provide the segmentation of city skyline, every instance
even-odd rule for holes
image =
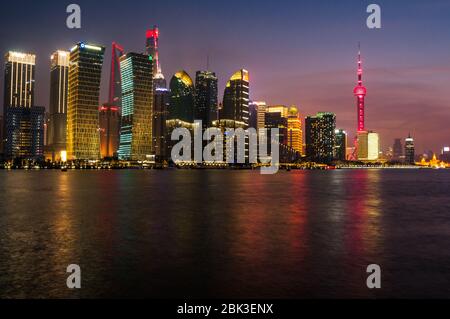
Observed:
[[[145,31],[156,24],[160,29],[160,58],[164,75],[168,79],[179,70],[185,70],[193,78],[196,72],[205,68],[210,55],[210,69],[219,76],[219,101],[227,80],[237,68],[247,68],[251,74],[251,100],[266,101],[268,105],[297,105],[303,117],[323,111],[336,113],[338,126],[349,132],[351,141],[355,132],[354,99],[351,91],[354,86],[355,62],[358,41],[361,41],[366,85],[369,91],[366,101],[367,126],[379,132],[384,150],[392,146],[395,138],[405,138],[410,131],[415,140],[418,154],[430,149],[437,153],[449,143],[449,132],[445,125],[450,117],[450,97],[446,96],[446,85],[450,80],[450,69],[440,65],[450,63],[450,48],[443,44],[436,50],[417,49],[413,52],[405,52],[411,45],[430,40],[424,30],[417,30],[419,24],[415,23],[410,33],[406,16],[416,17],[425,23],[432,23],[433,34],[438,34],[443,23],[436,14],[437,7],[414,1],[406,8],[380,1],[383,11],[383,28],[374,32],[364,26],[366,4],[354,1],[344,1],[341,7],[331,4],[314,4],[304,0],[302,8],[289,1],[278,9],[279,16],[265,28],[257,15],[252,15],[249,21],[255,21],[249,30],[240,29],[245,20],[241,13],[234,15],[232,21],[224,22],[237,3],[230,2],[230,8],[222,8],[221,16],[212,8],[218,5],[208,4],[205,9],[191,3],[188,9],[181,3],[170,11],[162,4],[158,4],[147,15],[134,8],[121,9],[115,1],[92,4],[80,0],[83,13],[83,24],[80,32],[65,28],[64,4],[51,8],[46,4],[39,6],[32,4],[37,16],[44,9],[61,16],[61,21],[45,21],[42,25],[43,31],[50,28],[48,37],[37,38],[20,27],[13,35],[3,34],[0,46],[3,54],[10,50],[36,53],[36,105],[45,105],[49,110],[50,54],[58,49],[67,49],[79,41],[93,42],[106,47],[105,61],[110,61],[110,46],[113,41],[120,43],[127,52],[145,52]],[[119,15],[133,20],[125,34],[115,27],[105,30],[109,23],[99,27],[98,19],[102,14]],[[307,19],[299,21],[297,27],[288,18],[292,16],[287,9],[296,9],[300,18],[308,12],[314,12],[315,20]],[[243,6],[244,13],[253,8],[255,13],[265,13],[275,5],[267,4],[257,6],[251,1]],[[107,101],[109,65],[103,67],[101,101]],[[232,33],[242,33],[241,50],[230,51],[229,45]],[[185,30],[183,23],[197,15],[194,9],[208,10],[206,21],[193,20]],[[335,30],[331,30],[336,23],[331,17],[331,13],[353,18]],[[211,23],[211,30],[201,33],[192,31],[201,29],[207,21]],[[298,37],[292,37],[293,31],[287,31],[286,23],[298,32]],[[341,34],[340,40],[330,38],[337,32]],[[177,16],[176,23],[167,23]],[[269,38],[276,45],[270,46]],[[3,23],[9,23],[6,16]],[[227,23],[233,27],[224,28]],[[424,107],[428,111],[424,117]],[[404,23],[399,26],[398,19]],[[30,24],[36,17],[31,17]],[[394,12],[397,20],[393,20]]]

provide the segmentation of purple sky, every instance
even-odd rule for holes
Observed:
[[[211,57],[211,69],[218,74],[222,92],[228,77],[243,66],[251,73],[251,98],[273,104],[298,105],[305,116],[322,110],[337,113],[338,125],[353,134],[356,129],[356,101],[352,94],[356,81],[356,66],[357,44],[361,40],[363,55],[364,83],[368,90],[366,105],[366,128],[380,133],[383,147],[391,146],[395,137],[405,138],[410,131],[415,138],[418,153],[430,149],[437,152],[445,145],[450,145],[450,42],[450,2],[444,0],[424,1],[414,0],[378,1],[350,0],[306,1],[206,0],[187,1],[89,0],[64,1],[58,0],[36,1],[4,2],[0,14],[0,52],[11,50],[31,51],[37,54],[37,104],[48,106],[50,56],[53,50],[70,48],[77,41],[93,42],[107,46],[102,95],[102,101],[106,100],[111,41],[117,41],[129,51],[142,52],[145,46],[145,29],[156,23],[161,31],[161,61],[164,73],[168,79],[178,70],[185,69],[193,78],[196,70],[205,68],[207,54]],[[78,31],[65,28],[66,6],[74,2],[80,4],[82,11],[82,29]],[[365,25],[367,5],[374,2],[382,5],[382,30],[369,30]]]

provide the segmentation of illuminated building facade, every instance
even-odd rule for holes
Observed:
[[[285,106],[268,106],[266,109],[265,122],[265,126],[267,129],[278,128],[279,130],[279,142],[284,145],[288,145],[288,120],[289,108]]]
[[[153,62],[152,57],[144,54],[129,53],[121,57],[120,61],[122,81],[122,115],[119,154],[119,159],[136,161],[145,160],[152,155],[153,92],[153,75],[152,77]]]
[[[287,140],[287,145],[292,148],[296,151],[303,157],[303,132],[302,121],[297,107],[291,106],[288,111],[288,116],[287,123],[288,121]]]
[[[121,115],[121,111],[119,107],[113,104],[105,103],[99,110],[100,141],[100,146],[101,158],[115,158],[117,157],[120,140],[120,131]]]
[[[177,120],[189,123],[193,123],[194,119],[194,84],[190,76],[184,71],[178,71],[172,78],[170,84],[170,93],[169,120]]]
[[[379,160],[380,156],[380,141],[379,134],[374,132],[369,132],[368,135],[368,160],[372,161]]]
[[[98,160],[100,156],[99,113],[98,107],[99,102],[101,75],[105,48],[80,42],[71,49],[70,56],[68,91],[67,122],[67,155],[69,160]]]
[[[195,101],[194,96],[195,92],[194,87],[194,83],[191,77],[184,71],[178,71],[172,78],[170,82],[170,87],[169,104],[168,115],[166,123],[166,135],[167,151],[170,155],[172,147],[177,142],[171,141],[171,134],[175,128],[183,127],[186,128],[192,132],[194,119],[194,111]]]
[[[4,121],[3,125],[4,151],[6,158],[27,158],[31,159],[42,158],[44,153],[44,136],[45,108],[34,106],[35,94],[35,75],[36,57],[34,54],[10,51],[5,56],[4,100]]]
[[[362,131],[364,132],[358,132],[357,138],[358,140],[358,160],[363,161],[375,161],[379,159],[380,143],[379,134],[374,132],[368,132]]]
[[[341,129],[336,129],[335,134],[335,144],[334,149],[335,159],[339,161],[346,161],[347,159],[346,155],[347,151],[347,139],[348,137],[347,132]]]
[[[405,163],[408,164],[413,165],[415,162],[415,144],[414,140],[411,136],[411,134],[409,134],[409,135],[405,140]]]
[[[51,56],[50,89],[50,103],[49,107],[50,111],[48,126],[48,145],[52,160],[58,160],[60,152],[66,149],[67,121],[67,108],[68,90],[69,64],[70,52],[64,51],[56,51]]]
[[[314,116],[310,116],[305,119],[306,154],[309,159],[321,163],[329,163],[333,161],[334,157],[334,149],[336,125],[336,118],[335,114],[326,112],[321,112]]]
[[[195,92],[195,103],[194,120],[202,120],[203,130],[212,127],[212,123],[217,120],[218,114],[218,78],[214,72],[204,71],[199,71],[196,73]]]
[[[18,158],[25,159],[35,159],[42,160],[44,157],[44,133],[45,111],[45,107],[31,106],[33,107],[6,107],[6,121],[5,125],[6,129],[6,136],[7,142],[6,144],[5,155],[7,159],[14,159]]]
[[[227,83],[224,93],[223,102],[223,106],[220,112],[220,120],[232,121],[234,126],[229,128],[241,127],[247,129],[249,126],[249,74],[247,70],[243,69],[236,72]]]
[[[34,95],[35,85],[35,73],[36,57],[34,54],[9,51],[5,56],[5,67],[4,90],[4,105],[5,109],[9,107],[25,107],[29,108],[34,105],[35,93]]]
[[[153,131],[152,136],[153,140],[153,144],[152,148],[154,152],[157,162],[162,162],[168,160],[167,145],[167,137],[166,135],[168,114],[169,104],[169,90],[165,88],[156,88],[154,95],[153,122]]]

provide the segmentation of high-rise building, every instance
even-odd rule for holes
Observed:
[[[249,104],[249,127],[252,128],[257,129],[258,119],[258,107],[257,103],[251,101]]]
[[[403,146],[400,138],[398,138],[394,140],[393,151],[393,160],[398,161],[402,159],[403,157]]]
[[[450,146],[446,146],[442,148],[440,156],[440,160],[446,162],[446,163],[450,163]]]
[[[206,71],[199,71],[196,73],[195,92],[195,103],[194,120],[201,120],[203,125],[203,130],[212,127],[213,122],[217,120],[218,112],[218,78],[214,72]]]
[[[379,134],[374,132],[369,132],[368,135],[368,160],[372,161],[379,160],[380,156],[380,141]]]
[[[157,162],[162,162],[168,159],[167,147],[167,143],[166,128],[167,130],[166,122],[168,118],[169,102],[169,90],[161,87],[156,89],[154,95],[153,122],[153,131],[152,136],[153,140],[153,144],[152,148],[154,152]]]
[[[67,120],[67,107],[68,89],[69,67],[70,52],[58,50],[51,55],[50,88],[50,97],[48,131],[48,148],[52,155],[52,160],[58,160],[61,151],[66,150]]]
[[[152,144],[152,148],[157,162],[162,162],[167,159],[167,142],[166,129],[167,127],[166,122],[168,117],[169,103],[169,92],[165,78],[162,71],[159,55],[159,39],[160,33],[158,27],[156,25],[151,29],[147,30],[146,37],[146,53],[153,59],[153,71],[152,69],[153,79],[154,99],[153,103]]]
[[[34,102],[35,96],[34,92],[35,86],[35,73],[36,57],[34,54],[9,51],[5,56],[5,67],[4,90],[4,104],[5,112],[8,107],[30,107],[34,106]]]
[[[266,102],[262,101],[257,101],[259,102],[252,102],[253,106],[254,104],[256,108],[256,127],[255,127],[258,131],[265,128],[265,121],[267,105]]]
[[[348,136],[345,130],[341,129],[336,129],[335,134],[335,146],[334,150],[335,154],[335,159],[339,161],[346,161],[347,159],[346,155],[347,151],[347,140]]]
[[[302,157],[303,153],[303,133],[302,122],[297,106],[290,106],[288,113],[288,122],[287,141],[287,145],[297,151]]]
[[[93,45],[80,42],[71,49],[70,56],[68,91],[67,130],[67,155],[69,160],[98,160],[100,156],[99,117],[99,101],[102,67],[105,48],[100,46]]]
[[[120,65],[120,59],[124,54],[124,49],[117,43],[113,41],[112,45],[111,64],[108,102],[104,103],[99,109],[100,148],[101,158],[117,158],[120,140],[121,107],[122,105],[122,83]]]
[[[153,62],[152,57],[144,54],[129,53],[121,57],[120,61],[122,80],[122,115],[120,141],[119,154],[119,158],[125,160],[147,160],[152,154],[152,150],[153,98],[153,75],[152,77]]]
[[[367,89],[363,86],[362,79],[363,72],[362,65],[361,54],[361,50],[359,50],[358,57],[358,72],[357,70],[358,78],[358,83],[354,90],[354,95],[356,96],[357,100],[357,121],[358,125],[357,132],[364,132],[365,130],[365,97],[367,93]]]
[[[223,106],[220,112],[220,121],[226,121],[234,126],[228,128],[240,128],[248,129],[249,125],[249,71],[243,69],[236,72],[227,83],[224,93],[223,102]]]
[[[407,138],[405,140],[405,163],[408,164],[413,165],[415,162],[415,144],[414,140],[411,136],[411,134],[409,134]]]
[[[99,112],[100,141],[100,146],[101,158],[116,158],[118,154],[118,150],[120,141],[120,131],[121,115],[121,111],[119,107],[113,104],[106,103],[100,107]]]
[[[121,78],[120,63],[120,59],[124,54],[124,50],[122,46],[115,42],[112,43],[111,68],[110,72],[109,95],[107,103],[111,106],[117,107],[120,111],[121,106],[122,92]]]
[[[3,125],[4,151],[6,158],[28,158],[33,159],[43,157],[44,136],[45,108],[34,106],[35,94],[34,95],[35,81],[35,73],[36,57],[34,54],[9,51],[5,56],[4,100],[4,121]]]
[[[289,107],[281,105],[277,105],[275,106],[269,106],[266,108],[265,123],[265,128],[270,129],[275,128],[279,128],[279,142],[284,145],[288,145],[288,123]]]
[[[194,119],[194,84],[190,76],[184,71],[178,71],[172,78],[170,84],[170,93],[169,120],[177,120],[189,123],[193,123]]]
[[[357,137],[358,141],[357,143],[358,145],[358,160],[363,161],[375,161],[379,159],[380,146],[379,137],[378,133],[372,132],[363,131],[358,133]]]
[[[152,71],[153,77],[154,79],[158,74],[162,74],[161,67],[159,59],[159,29],[157,26],[153,26],[153,28],[146,31],[146,52],[148,56],[152,57],[153,61],[153,67]]]
[[[307,117],[305,122],[306,140],[306,149],[308,158],[314,161],[324,163],[329,163],[333,161],[334,155],[335,132],[336,128],[336,115],[332,113],[319,112],[316,116],[311,116]]]
[[[43,159],[44,155],[44,133],[45,111],[45,107],[30,106],[32,107],[6,107],[6,121],[5,125],[6,129],[6,137],[7,141],[5,151],[6,158],[11,159],[19,158],[24,159]]]

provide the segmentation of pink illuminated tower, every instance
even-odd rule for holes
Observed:
[[[364,132],[365,130],[365,97],[367,93],[367,89],[363,86],[362,82],[363,68],[362,70],[361,52],[360,47],[359,45],[358,62],[358,83],[354,90],[354,94],[357,98],[357,116],[358,128],[357,132]]]

